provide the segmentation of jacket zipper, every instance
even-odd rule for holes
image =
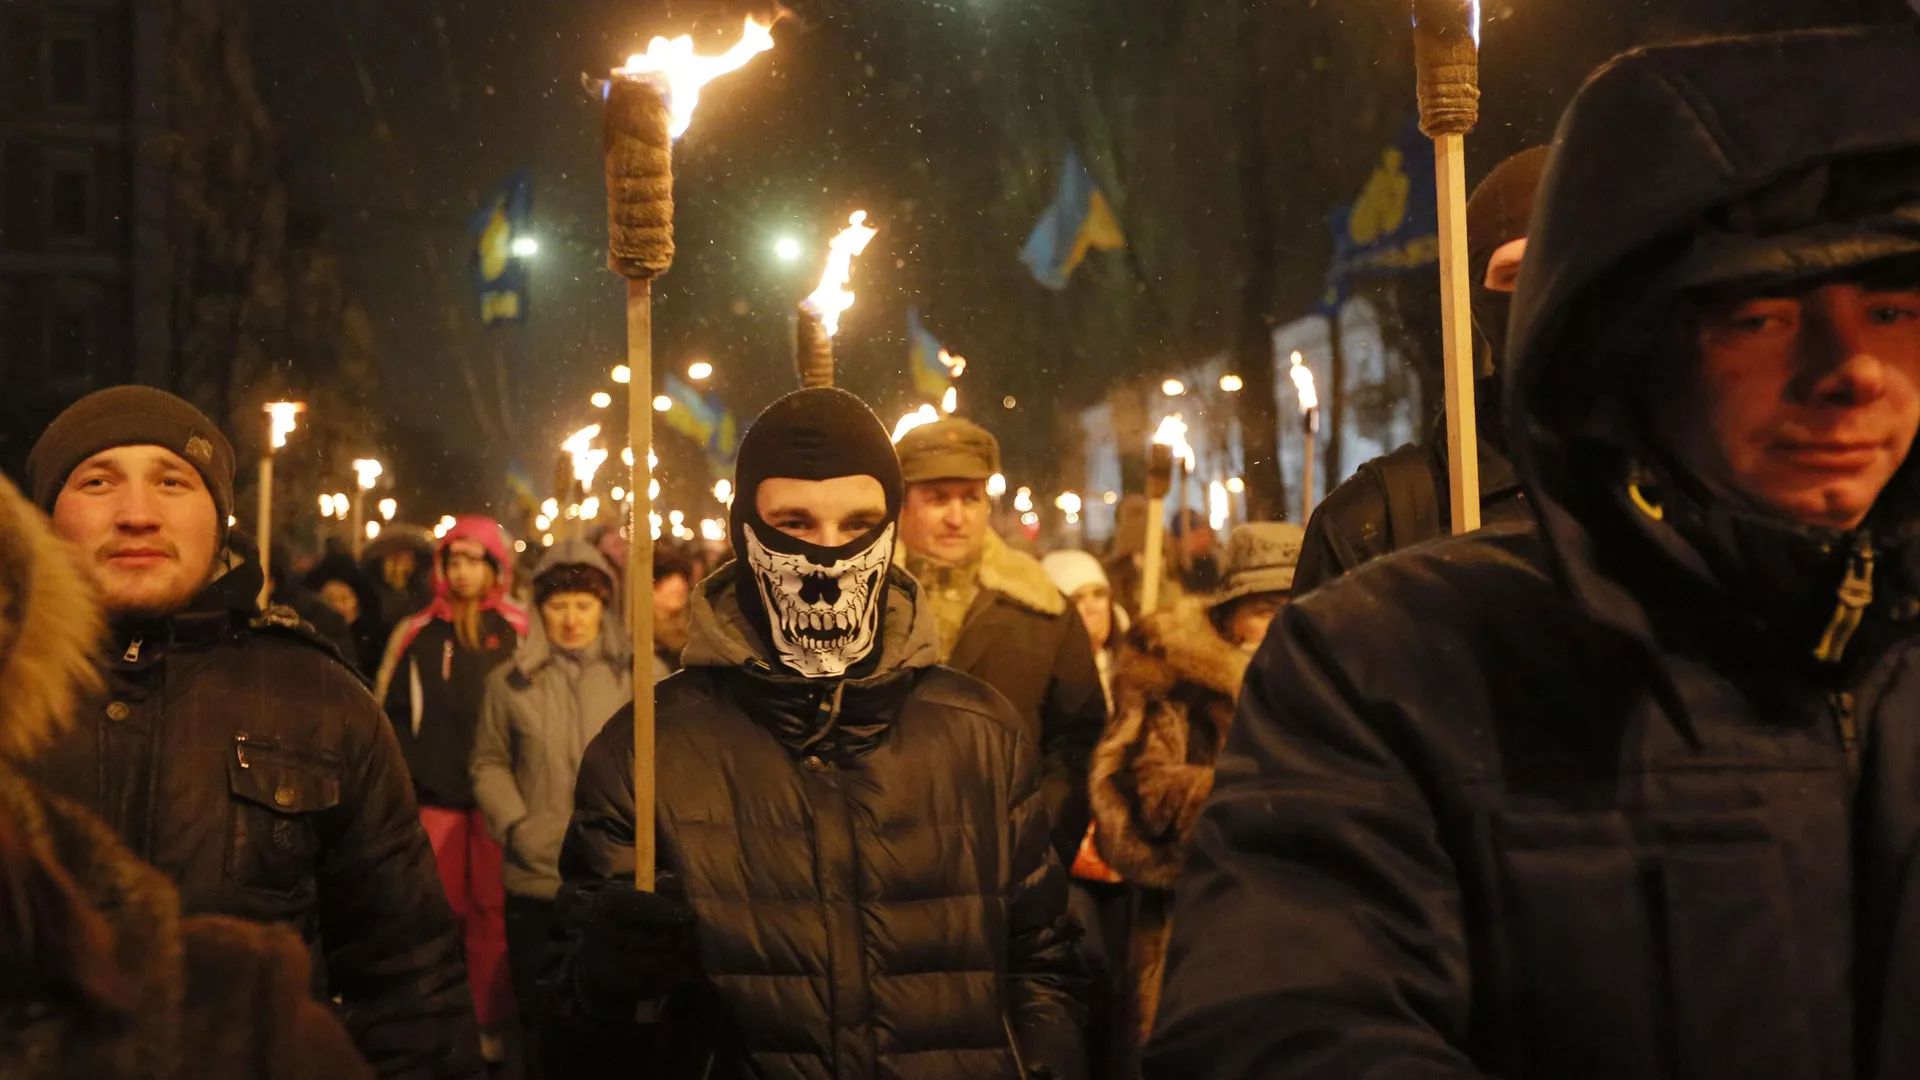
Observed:
[[[122,660],[127,663],[133,663],[138,661],[144,638],[140,635],[135,635],[123,655]]]
[[[1857,782],[1860,774],[1861,762],[1854,694],[1846,691],[1833,691],[1828,695],[1837,730],[1845,756],[1850,781]]]
[[[1848,561],[1846,573],[1837,589],[1837,604],[1826,631],[1814,651],[1815,659],[1823,663],[1839,664],[1853,635],[1858,629],[1873,598],[1872,576],[1874,567],[1874,555],[1870,539],[1863,532],[1857,539]]]

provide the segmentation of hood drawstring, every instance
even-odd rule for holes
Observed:
[[[1846,572],[1837,590],[1837,604],[1826,630],[1814,651],[1815,660],[1829,664],[1839,664],[1852,637],[1863,621],[1865,612],[1873,598],[1874,553],[1870,537],[1863,531],[1857,535],[1847,566]]]

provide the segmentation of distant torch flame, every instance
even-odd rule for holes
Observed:
[[[938,360],[947,370],[949,378],[958,378],[965,374],[967,363],[964,357],[952,354],[942,347],[938,355]]]
[[[613,70],[616,77],[645,78],[664,88],[671,117],[670,134],[675,139],[681,137],[689,127],[703,87],[715,78],[741,68],[755,56],[772,48],[771,22],[763,25],[750,16],[746,20],[741,40],[719,56],[699,56],[695,54],[693,40],[688,34],[672,39],[657,37],[652,39],[645,54],[631,55],[624,66]]]
[[[610,454],[606,449],[592,447],[590,442],[600,434],[600,425],[594,424],[579,430],[563,441],[561,448],[572,457],[574,478],[584,486],[590,486],[596,472]]]
[[[1217,531],[1225,528],[1231,516],[1231,502],[1226,485],[1218,480],[1210,481],[1208,491],[1209,521],[1211,528]]]
[[[936,421],[939,417],[932,406],[923,404],[916,410],[903,415],[896,424],[891,437],[893,442],[898,443],[904,435],[915,428]]]
[[[1164,418],[1156,430],[1151,441],[1155,444],[1168,446],[1172,448],[1174,456],[1181,459],[1188,473],[1192,473],[1196,466],[1196,454],[1186,439],[1188,426],[1177,412]]]
[[[950,385],[944,392],[941,403],[941,411],[951,415],[957,408],[957,388]]]
[[[270,418],[271,447],[277,449],[285,447],[288,435],[295,429],[297,415],[307,408],[302,402],[271,402],[264,407]]]
[[[852,258],[862,253],[878,231],[865,225],[867,215],[864,210],[851,214],[848,226],[831,241],[826,268],[818,288],[802,304],[820,318],[822,326],[829,337],[836,335],[840,316],[853,305],[856,296],[844,287],[850,279]]]
[[[1319,407],[1313,372],[1304,363],[1302,354],[1295,350],[1290,356],[1290,376],[1296,387],[1300,408],[1304,412],[1309,412]]]

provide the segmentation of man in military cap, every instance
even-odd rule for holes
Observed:
[[[991,506],[986,489],[988,479],[1000,470],[999,448],[993,434],[965,419],[947,418],[908,431],[897,445],[906,487],[897,559],[919,580],[938,623],[941,661],[986,682],[1010,700],[1030,726],[1043,753],[1047,804],[1052,817],[1054,844],[1064,863],[1071,864],[1089,820],[1086,786],[1088,758],[1105,722],[1106,704],[1087,632],[1070,603],[1052,583],[1037,560],[1008,546],[989,527]]]
[[[475,1077],[483,1075],[458,933],[443,895],[394,733],[371,694],[333,647],[287,609],[258,607],[264,580],[252,543],[227,531],[233,501],[234,453],[220,430],[191,404],[157,389],[126,385],[89,394],[63,412],[33,446],[26,466],[33,500],[53,521],[110,620],[105,693],[30,767],[31,779],[97,814],[132,850],[174,879],[185,914],[217,913],[292,926],[312,953],[316,995],[335,1002],[360,1051],[383,1077]]]

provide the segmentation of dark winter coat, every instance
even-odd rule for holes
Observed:
[[[717,1074],[784,1079],[1014,1080],[1023,1070],[1073,1080],[1083,1076],[1076,998],[1082,990],[1062,871],[1048,846],[1035,749],[1005,700],[977,681],[936,665],[933,620],[915,610],[915,583],[900,570],[891,572],[881,660],[872,676],[837,682],[778,677],[733,595],[736,565],[717,571],[695,591],[685,669],[657,686],[657,860],[696,910],[708,987],[702,1020],[659,1033],[635,1024],[595,1025],[596,1003],[563,999],[560,1075],[598,1076],[638,1067],[644,1075],[682,1076],[659,1062],[663,1043],[696,1027],[726,1032],[691,1055],[691,1076],[703,1076],[712,1053]],[[629,708],[588,746],[561,864],[560,919],[569,929],[596,884],[633,874],[633,719]],[[571,945],[556,984],[565,997],[574,991]],[[668,1002],[668,1015],[683,1015],[687,1002]]]
[[[1042,751],[1043,784],[1054,848],[1064,865],[1070,866],[1087,828],[1090,813],[1085,794],[1088,759],[1106,719],[1106,702],[1089,637],[1077,613],[1035,560],[988,533],[980,561],[978,590],[946,665],[983,681],[1006,697],[1024,719]]]
[[[1120,650],[1115,675],[1116,710],[1095,751],[1089,779],[1097,845],[1103,860],[1142,893],[1131,921],[1127,963],[1128,1025],[1142,1044],[1150,1030],[1160,990],[1174,888],[1184,861],[1188,838],[1213,782],[1214,762],[1229,731],[1235,703],[1252,654],[1228,641],[1215,627],[1202,599],[1188,598],[1152,614],[1130,632]]]
[[[394,630],[375,681],[375,694],[392,720],[420,805],[467,811],[475,806],[469,769],[488,677],[511,659],[529,624],[527,612],[510,598],[512,557],[499,524],[483,516],[462,517],[443,537],[433,559],[434,602],[403,620]],[[480,639],[478,648],[465,647],[457,638],[452,597],[442,566],[447,548],[460,539],[476,541],[487,550],[497,571],[493,587],[480,599]]]
[[[478,1076],[477,1037],[457,929],[443,895],[395,739],[372,696],[335,651],[281,608],[262,616],[255,603],[262,583],[256,560],[236,541],[238,564],[208,586],[187,610],[166,619],[120,629],[111,641],[104,694],[82,706],[75,726],[28,766],[29,778],[98,815],[129,848],[173,879],[187,914],[216,913],[290,926],[311,951],[315,993],[334,997],[361,1053],[386,1077]]]
[[[1443,429],[1426,445],[1409,445],[1365,463],[1315,507],[1307,526],[1293,587],[1296,597],[1373,559],[1451,534],[1449,479]],[[1480,441],[1478,458],[1482,526],[1532,522],[1518,475],[1509,460],[1488,441]]]
[[[1907,31],[1875,40],[1829,36],[1630,53],[1581,93],[1556,136],[1513,315],[1510,426],[1541,533],[1506,526],[1382,559],[1292,604],[1255,658],[1181,882],[1148,1077],[1500,1077],[1511,1080],[1907,1078],[1920,1068],[1920,731],[1910,546],[1894,535],[1920,512],[1913,461],[1882,497],[1869,524],[1879,543],[1866,622],[1835,664],[1813,659],[1815,644],[1837,610],[1848,554],[1774,525],[1772,573],[1732,590],[1744,567],[1674,528],[1602,438],[1586,436],[1571,414],[1619,402],[1631,358],[1603,354],[1588,336],[1622,310],[1620,293],[1656,280],[1632,254],[1718,203],[1835,150],[1920,144],[1920,37]]]

